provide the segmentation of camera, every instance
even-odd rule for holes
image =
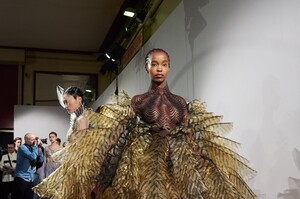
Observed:
[[[43,144],[47,144],[47,138],[43,138],[45,139],[40,139]],[[40,138],[36,137],[35,139],[38,140]]]

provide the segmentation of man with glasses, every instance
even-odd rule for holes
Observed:
[[[15,146],[13,141],[12,141],[8,143],[7,148],[8,153],[2,156],[2,159],[0,163],[0,168],[3,173],[2,180],[0,195],[1,199],[6,199],[12,194],[13,190],[14,173],[16,165],[17,154],[15,151]]]

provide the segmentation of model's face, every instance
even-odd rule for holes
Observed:
[[[156,83],[161,83],[165,81],[169,72],[170,68],[168,57],[165,53],[161,52],[154,52],[150,54],[148,62],[148,65],[146,65],[146,70],[149,74],[152,81]]]
[[[73,113],[81,106],[82,102],[82,98],[78,96],[76,99],[71,95],[65,94],[64,93],[63,99],[63,103],[64,101],[65,108],[69,114],[72,114]]]
[[[49,139],[51,143],[55,143],[57,138],[58,137],[54,134],[50,134],[49,137]]]

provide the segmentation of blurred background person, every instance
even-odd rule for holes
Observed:
[[[32,133],[27,133],[24,137],[25,143],[19,147],[17,155],[17,159],[16,168],[14,174],[14,191],[12,195],[13,199],[33,199],[33,192],[31,188],[33,187],[34,176],[36,172],[36,167],[38,163],[43,163],[44,159],[44,155],[41,151],[42,143],[40,139],[36,139],[36,136]]]
[[[57,139],[60,139],[58,138],[57,137],[57,133],[55,132],[50,132],[49,135],[50,145],[46,146],[45,149],[44,155],[45,159],[45,166],[44,177],[47,177],[60,166],[60,163],[53,160],[51,156],[56,152],[62,149],[62,148],[58,143]]]
[[[7,144],[7,149],[8,153],[3,155],[1,160],[0,163],[0,168],[3,173],[2,179],[1,183],[0,194],[1,199],[5,199],[10,198],[11,195],[13,191],[13,183],[14,179],[13,175],[15,170],[16,164],[17,154],[15,151],[15,145],[13,141],[12,141]]]
[[[18,150],[18,149],[22,143],[22,138],[20,137],[16,137],[14,140],[15,147],[16,153]]]

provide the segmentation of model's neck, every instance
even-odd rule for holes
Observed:
[[[166,87],[167,86],[167,82],[166,81],[162,82],[158,82],[160,83],[152,81],[151,82],[150,89],[162,89]]]
[[[152,80],[149,90],[151,92],[159,91],[160,93],[169,92],[168,86],[166,81],[160,83],[154,82]]]
[[[78,109],[74,112],[76,116],[77,117],[78,117],[82,114],[84,110],[84,106],[82,105],[78,107]]]

